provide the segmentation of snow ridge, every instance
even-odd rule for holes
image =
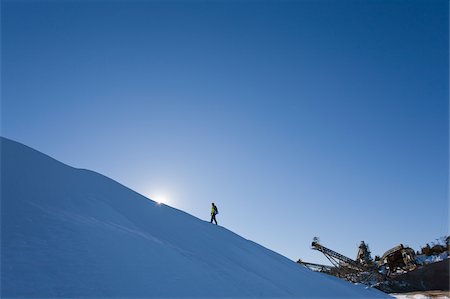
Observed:
[[[390,296],[375,290],[354,285],[326,275],[313,272],[274,252],[244,238],[222,227],[213,225],[174,208],[158,204],[106,177],[94,172],[70,167],[26,146],[5,138],[1,139],[1,298],[8,298],[120,298],[250,298],[264,297],[270,298],[385,298]]]

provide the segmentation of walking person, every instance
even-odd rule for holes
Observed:
[[[217,224],[216,215],[218,214],[218,210],[216,205],[213,202],[212,204],[211,215],[211,219],[210,223],[212,223],[214,221],[217,226]]]

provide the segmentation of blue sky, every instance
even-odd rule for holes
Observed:
[[[207,220],[212,200],[220,207],[219,224],[290,258],[325,263],[326,259],[309,248],[312,237],[319,236],[323,244],[354,259],[360,240],[366,241],[374,254],[380,254],[401,242],[416,249],[448,232],[449,108],[448,44],[448,1],[316,1],[1,1],[1,135],[22,142],[72,166],[91,169],[106,175],[143,194]]]

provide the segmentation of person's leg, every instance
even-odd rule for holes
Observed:
[[[212,223],[214,218],[214,215],[211,215],[211,219],[210,223]]]
[[[217,225],[217,221],[215,215],[213,215],[213,218],[216,225]]]

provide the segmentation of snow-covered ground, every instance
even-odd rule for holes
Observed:
[[[448,291],[447,292],[437,291],[429,291],[427,292],[419,292],[404,294],[392,294],[395,298],[400,299],[449,299],[450,295]]]
[[[174,208],[158,204],[104,176],[91,171],[72,168],[25,146],[1,137],[1,298],[8,298],[70,298],[153,298],[157,297],[224,298],[272,297],[287,298],[385,298],[389,296],[377,290],[351,284],[337,278],[313,272],[270,250],[243,238],[223,227],[213,225]]]
[[[429,256],[423,255],[417,255],[416,258],[416,262],[421,265],[426,264],[428,264],[438,262],[443,260],[449,258],[449,254],[447,251],[437,255],[433,255]]]

